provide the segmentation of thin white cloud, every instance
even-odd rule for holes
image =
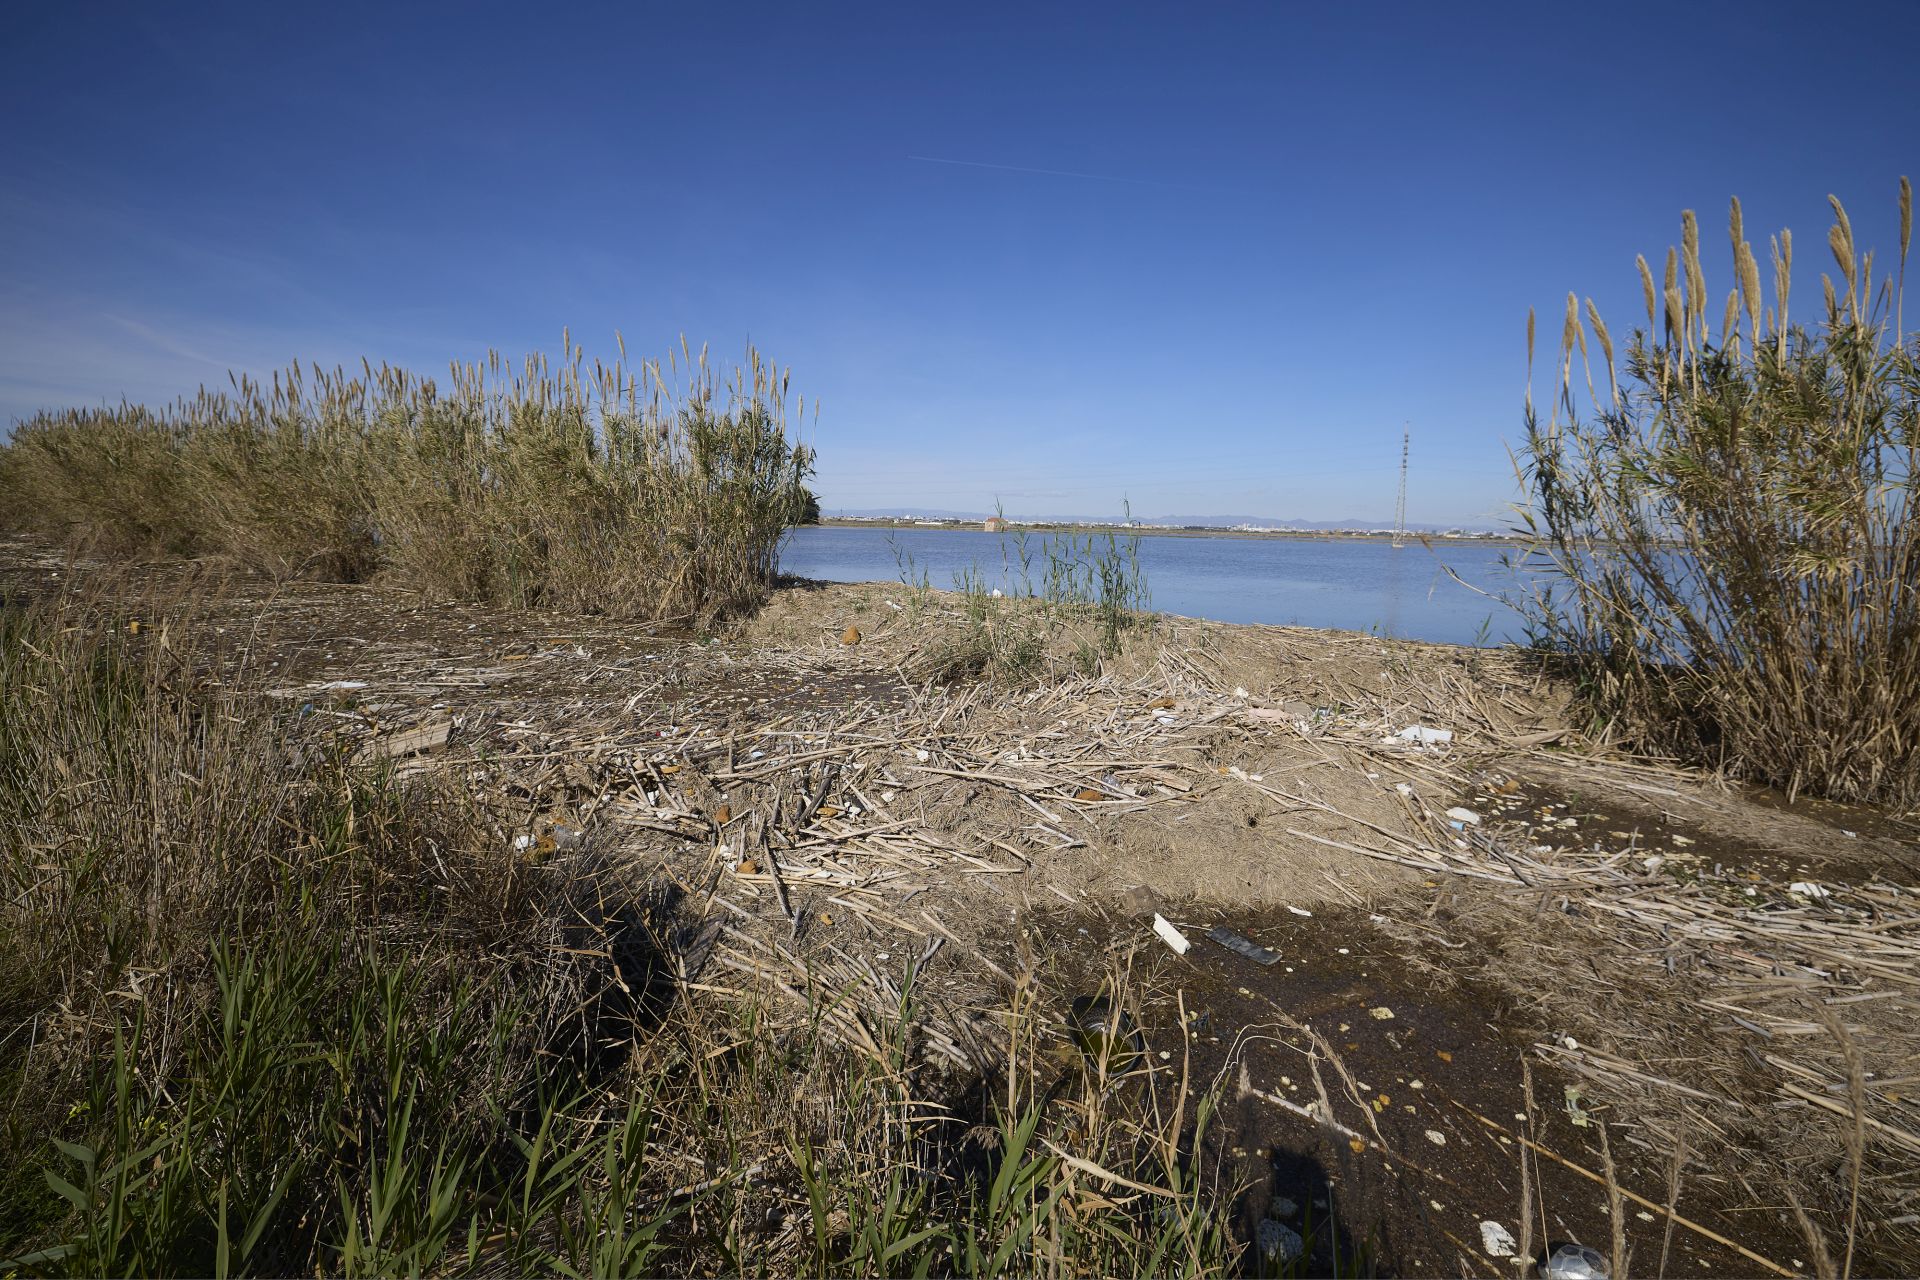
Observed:
[[[140,322],[108,312],[100,312],[102,317],[118,325],[163,351],[176,356],[213,366],[224,371],[232,367],[232,362],[212,357],[178,342]]]

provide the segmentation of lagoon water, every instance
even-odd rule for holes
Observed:
[[[1518,615],[1505,605],[1454,582],[1442,565],[1489,594],[1511,594],[1517,580],[1500,562],[1511,547],[1474,541],[1433,540],[1431,548],[1413,540],[1399,548],[1375,539],[1145,536],[1139,538],[1139,560],[1155,611],[1229,622],[1305,625],[1457,644],[1496,644],[1524,639]],[[796,529],[781,556],[781,571],[801,577],[845,582],[902,581],[906,564],[936,588],[952,588],[959,573],[972,570],[1008,591],[1020,577],[1013,536],[976,531],[921,528],[867,528],[836,526]],[[1045,564],[1040,534],[1028,536],[1034,564]]]

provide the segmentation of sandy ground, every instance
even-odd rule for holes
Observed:
[[[927,680],[962,619],[957,602],[888,585],[785,587],[754,620],[715,637],[674,636],[607,620],[443,605],[380,589],[228,578],[213,567],[172,567],[117,581],[130,620],[190,586],[200,620],[274,692],[410,769],[452,770],[500,808],[501,832],[537,858],[583,846],[674,887],[684,972],[886,995],[913,962],[926,1006],[929,1068],[963,1081],[993,1055],[993,1010],[1013,983],[1037,983],[1060,1010],[1118,966],[1139,977],[1136,1014],[1157,1067],[1188,1063],[1226,1102],[1209,1139],[1245,1230],[1338,1214],[1343,1248],[1367,1247],[1384,1273],[1516,1274],[1501,1236],[1610,1245],[1600,1132],[1608,1134],[1633,1270],[1691,1275],[1812,1274],[1813,1253],[1784,1196],[1789,1188],[1839,1253],[1851,1198],[1847,1136],[1858,1120],[1864,1150],[1855,1273],[1902,1274],[1920,1241],[1920,1112],[1913,1011],[1920,994],[1920,831],[1907,816],[1783,800],[1587,744],[1559,692],[1520,656],[1296,629],[1163,621],[1099,671],[1012,690]],[[89,573],[23,543],[0,547],[0,592],[30,597]],[[1208,937],[1218,927],[1278,955],[1263,964]],[[1158,913],[1191,943],[1179,956],[1151,930]],[[1522,1229],[1522,1158],[1532,1187],[1531,1233]],[[1416,727],[1450,732],[1444,745],[1403,741]]]

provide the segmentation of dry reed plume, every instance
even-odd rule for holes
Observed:
[[[1568,297],[1554,405],[1542,423],[1529,396],[1521,471],[1533,499],[1523,514],[1534,557],[1553,569],[1554,585],[1522,603],[1539,643],[1563,657],[1597,716],[1639,749],[1698,759],[1740,776],[1844,799],[1906,806],[1920,798],[1920,361],[1920,346],[1901,330],[1904,265],[1911,237],[1911,185],[1901,179],[1898,273],[1878,278],[1837,198],[1829,241],[1840,282],[1828,278],[1818,327],[1788,323],[1793,238],[1785,230],[1773,241],[1774,289],[1767,297],[1736,199],[1729,219],[1736,285],[1714,330],[1695,217],[1686,213],[1680,252],[1669,251],[1663,288],[1639,260],[1647,326],[1633,334],[1622,371],[1596,306]],[[1601,349],[1607,383],[1595,385],[1587,332]],[[1585,417],[1576,396],[1575,356],[1584,372]]]
[[[161,411],[134,405],[44,414],[20,426],[0,454],[0,505],[21,528],[79,548],[127,554],[216,555],[273,573],[355,582],[376,575],[431,596],[699,623],[758,604],[773,578],[780,538],[805,508],[813,454],[787,430],[788,378],[749,349],[744,366],[725,373],[686,347],[665,363],[592,362],[568,339],[558,365],[534,355],[516,369],[494,352],[479,363],[454,365],[444,382],[365,362],[358,373],[295,366],[265,385],[243,377]]]

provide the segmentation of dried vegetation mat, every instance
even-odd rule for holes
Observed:
[[[964,621],[954,597],[878,585],[786,588],[755,620],[712,637],[666,636],[634,623],[432,604],[394,591],[219,577],[196,589],[196,628],[246,665],[271,698],[361,762],[452,782],[525,875],[589,862],[663,903],[664,979],[675,990],[758,1000],[751,1037],[802,1026],[899,1071],[946,1081],[947,1098],[1006,1079],[1026,1034],[1071,1044],[1092,991],[1050,990],[1025,923],[1050,910],[1089,930],[1088,953],[1133,954],[1171,991],[1225,953],[1173,957],[1147,929],[1154,913],[1180,924],[1226,906],[1247,920],[1344,911],[1378,922],[1394,968],[1409,987],[1463,982],[1508,993],[1516,1052],[1504,1070],[1575,1084],[1623,1161],[1615,1264],[1646,1257],[1675,1220],[1777,1270],[1786,1239],[1814,1266],[1899,1256],[1920,1220],[1912,1005],[1920,945],[1911,827],[1883,814],[1849,840],[1831,818],[1769,813],[1710,779],[1586,750],[1565,722],[1562,696],[1521,656],[1285,628],[1228,627],[1162,617],[1089,674],[1064,667],[1025,685],[931,678],[952,668],[940,646]],[[44,594],[84,570],[15,544],[7,550],[9,595]],[[1364,1102],[1326,1096],[1303,1113],[1324,1134],[1354,1131],[1392,1163]],[[118,588],[127,627],[142,622],[141,592],[181,586],[176,568]],[[1739,1200],[1752,1214],[1693,1219],[1674,1205],[1710,1182],[1717,1211]],[[1146,1194],[1094,1159],[1100,1194]],[[1619,1221],[1629,1195],[1651,1205],[1652,1226]],[[769,1149],[739,1163],[791,1167],[792,1156]],[[578,907],[589,925],[623,907]],[[1228,1176],[1216,1190],[1229,1202],[1246,1181]]]

